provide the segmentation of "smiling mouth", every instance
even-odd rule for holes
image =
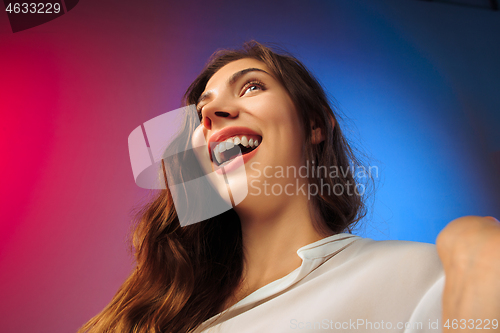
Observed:
[[[230,162],[241,153],[243,155],[247,154],[254,150],[260,145],[262,141],[262,137],[258,135],[250,135],[237,135],[230,138],[222,142],[217,143],[215,142],[210,144],[215,147],[211,147],[211,153],[212,151],[211,158],[212,162],[217,166],[224,166]]]

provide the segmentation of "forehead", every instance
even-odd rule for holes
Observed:
[[[244,58],[229,63],[224,66],[215,73],[210,79],[207,83],[205,90],[209,90],[214,87],[220,84],[225,84],[230,77],[235,73],[248,68],[256,68],[261,69],[265,71],[270,74],[273,74],[268,67],[262,62],[258,60],[250,58]]]

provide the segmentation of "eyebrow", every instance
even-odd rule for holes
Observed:
[[[248,68],[239,71],[235,73],[231,76],[227,82],[227,85],[231,85],[235,83],[239,78],[246,74],[250,72],[256,71],[265,73],[271,76],[269,73],[259,68]],[[200,96],[196,104],[197,105],[203,101],[204,100],[211,96],[212,92],[206,92]]]

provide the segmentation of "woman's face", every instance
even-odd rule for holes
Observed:
[[[275,176],[280,167],[287,171],[287,167],[298,168],[304,164],[304,131],[293,102],[285,89],[265,64],[255,59],[246,58],[229,63],[216,72],[208,82],[205,89],[198,102],[197,107],[202,116],[201,125],[195,132],[198,136],[203,135],[208,144],[211,160],[211,168],[221,174],[221,166],[231,182],[231,173],[243,162],[247,178],[235,180],[238,186],[248,186],[248,195],[240,205],[245,206],[258,203],[262,204],[285,194],[275,196],[271,191],[271,186],[275,187],[274,193],[278,193],[278,186],[285,187],[291,180]],[[243,155],[234,159],[240,151]]]

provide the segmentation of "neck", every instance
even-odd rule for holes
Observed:
[[[238,300],[269,283],[285,276],[300,266],[303,260],[295,252],[300,248],[328,236],[320,234],[314,227],[312,219],[309,213],[308,201],[301,197],[292,197],[278,209],[274,208],[271,212],[263,209],[254,209],[238,212],[242,227],[244,258],[243,276],[241,281]]]

